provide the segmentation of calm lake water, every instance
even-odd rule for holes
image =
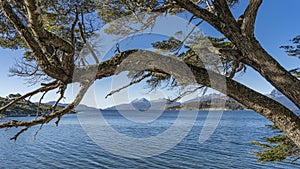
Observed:
[[[113,154],[95,143],[86,133],[81,126],[77,117],[75,114],[65,116],[58,127],[52,124],[45,125],[38,134],[36,139],[33,138],[37,128],[32,129],[20,136],[16,142],[8,140],[18,130],[12,129],[7,131],[1,130],[0,139],[0,144],[1,148],[0,155],[0,168],[104,168],[206,168],[218,168],[222,169],[227,168],[300,168],[287,162],[275,163],[257,163],[257,159],[252,152],[259,148],[251,145],[249,141],[260,140],[265,136],[272,136],[272,131],[264,125],[271,123],[256,113],[251,111],[225,111],[215,132],[203,143],[199,143],[199,135],[201,130],[208,115],[208,111],[199,111],[196,121],[188,135],[177,145],[171,149],[159,155],[151,157],[136,159]],[[139,124],[130,121],[124,118],[115,111],[103,112],[104,117],[115,130],[124,135],[137,138],[142,138],[154,136],[167,130],[174,122],[178,115],[178,112],[168,111],[163,113],[162,116],[153,122],[144,124]],[[108,139],[108,144],[116,143],[113,137]],[[16,120],[27,120],[31,117],[21,117]],[[6,121],[10,119],[9,118],[0,119]],[[188,111],[186,118],[190,118]]]

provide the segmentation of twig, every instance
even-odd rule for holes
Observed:
[[[9,139],[12,140],[16,141],[19,135],[28,130],[29,128],[30,127],[25,127],[21,130],[11,138]]]
[[[210,12],[213,12],[213,5],[212,7],[208,0],[205,0],[206,4],[207,5]]]
[[[296,160],[297,162],[300,158],[300,156],[296,157],[291,161],[292,164],[296,164]]]
[[[81,20],[83,33],[87,33],[86,32],[85,22],[83,9],[81,7]]]
[[[39,101],[37,109],[36,118],[34,119],[37,119],[39,114],[40,106],[42,100],[47,93],[49,91],[45,91],[41,97]]]
[[[127,88],[132,85],[140,82],[146,78],[151,76],[153,74],[149,73],[145,75],[144,75],[140,78],[131,82],[128,84],[116,90],[112,91],[104,97],[106,98],[118,92],[119,92],[124,89]]]
[[[34,135],[34,140],[36,140],[37,135],[42,128],[44,124],[41,124],[40,126]]]
[[[57,100],[53,106],[51,106],[52,113],[53,112],[54,112],[58,104],[61,100],[63,98],[64,98],[65,91],[67,87],[66,85],[62,85],[59,89],[60,96]]]
[[[194,15],[189,19],[188,24],[190,24],[195,18],[196,20],[196,16]]]
[[[195,92],[200,89],[204,88],[206,86],[202,86],[198,87],[192,90],[186,91],[183,93],[179,94],[179,96],[174,99],[170,100],[167,100],[169,101],[165,104],[169,105],[177,101],[185,96],[189,95]]]

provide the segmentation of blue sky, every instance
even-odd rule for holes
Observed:
[[[281,2],[269,1],[265,0],[262,5],[258,14],[257,21],[255,27],[255,35],[265,49],[281,64],[287,69],[291,69],[300,66],[300,59],[289,57],[285,54],[283,50],[279,48],[282,45],[290,44],[288,40],[300,34],[300,24],[299,19],[300,13],[299,9],[300,1],[292,0],[288,0]],[[0,49],[1,64],[0,69],[1,88],[0,92],[0,96],[4,97],[10,93],[14,93],[18,92],[22,94],[37,88],[39,86],[30,86],[21,79],[17,77],[8,77],[8,71],[10,67],[12,67],[16,59],[21,57],[22,53],[21,51],[14,51],[6,49]],[[268,93],[274,88],[257,73],[249,68],[246,73],[242,75],[238,75],[235,79],[262,93]],[[111,78],[109,78],[104,80],[98,81],[96,86],[93,91],[96,96],[95,98],[99,100],[98,107],[107,107],[113,105],[112,98],[108,99],[104,99],[104,96],[108,93],[111,88]],[[127,102],[133,99],[144,97],[151,99],[159,98],[165,96],[161,91],[158,91],[149,95],[145,95],[146,91],[142,85],[137,85],[127,90],[131,92],[125,96],[123,102]],[[200,27],[206,35],[216,36],[220,36],[220,34],[207,24],[205,23]],[[247,1],[242,1],[233,8],[234,15],[239,16],[242,12],[247,4]],[[72,87],[68,91],[67,97],[64,102],[70,102],[73,96]],[[54,91],[45,98],[45,101],[54,100],[56,97]],[[139,44],[140,46],[141,40],[135,42],[131,42],[131,45]],[[38,95],[32,99],[34,101],[38,100]]]

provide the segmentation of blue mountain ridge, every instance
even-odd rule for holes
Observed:
[[[205,102],[209,101],[213,99],[224,99],[232,101],[230,102],[235,102],[234,100],[222,94],[211,93],[213,94],[211,94],[206,95],[197,97],[182,103],[178,102],[173,103],[169,105],[166,105],[166,104],[168,100],[163,98],[164,99],[161,99],[150,101],[144,98],[138,99],[133,100],[131,103],[126,104],[122,104],[114,106],[104,109],[105,110],[133,110],[133,109],[145,111],[150,109],[153,110],[161,110],[180,105],[181,104],[188,104],[198,102]],[[270,94],[266,94],[268,97],[282,104],[288,108],[292,110],[298,110],[298,109],[288,98],[278,91],[279,90],[273,89]],[[237,102],[236,103],[237,105],[241,105]]]
[[[168,105],[168,99],[163,98],[155,100],[150,101],[144,98],[135,99],[129,103],[116,105],[114,106],[103,109],[104,110],[138,110],[142,111],[153,110],[163,110],[167,109],[171,107],[178,106],[181,104],[188,104],[198,102],[202,102],[209,101],[213,99],[231,99],[226,96],[222,94],[211,93],[213,94],[211,94],[206,95],[197,97],[182,103],[178,102],[174,102],[174,103]],[[272,99],[284,105],[288,108],[292,110],[298,110],[297,106],[292,103],[288,98],[278,91],[279,90],[273,89],[270,94],[265,95]],[[96,108],[87,106],[83,104],[80,104],[74,109],[78,111],[91,110],[99,110]],[[45,103],[43,104],[53,105],[54,101]],[[69,104],[61,104],[60,102],[59,106],[65,106]],[[238,104],[240,103],[235,103]]]

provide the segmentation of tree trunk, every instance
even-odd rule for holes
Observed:
[[[277,89],[290,99],[299,109],[300,107],[300,81],[292,75],[286,70],[271,56],[263,49],[259,43],[255,38],[253,33],[255,21],[258,9],[262,2],[261,0],[254,1],[250,2],[245,12],[244,13],[244,17],[246,17],[242,24],[237,22],[233,16],[225,0],[212,1],[216,8],[216,14],[214,14],[205,9],[202,8],[189,0],[175,0],[177,4],[191,13],[196,16],[205,20],[206,21],[231,41],[242,54],[242,55],[239,59],[246,64],[252,67],[256,70],[268,81]]]
[[[257,40],[251,38],[251,40],[245,39],[240,39],[234,43],[237,47],[243,54],[243,56],[249,58],[242,61],[253,68],[257,71],[269,82],[277,89],[281,92],[287,97],[300,109],[300,81],[286,70],[271,56],[263,49]]]
[[[222,75],[217,74],[213,72],[210,72],[209,75],[205,69],[196,67],[190,65],[192,71],[198,83],[203,85],[208,86],[225,94],[251,109],[255,111],[265,117],[276,125],[281,130],[300,148],[300,121],[299,117],[290,110],[281,104],[239,83],[229,78],[226,78],[226,88],[220,85],[212,85],[208,77],[213,75],[217,82],[219,78],[221,84],[224,79]]]

